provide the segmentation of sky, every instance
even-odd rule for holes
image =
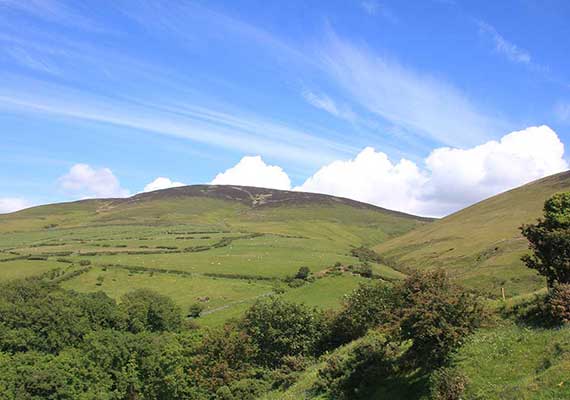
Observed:
[[[476,1],[442,0],[409,1],[353,0],[228,1],[142,0],[0,0],[0,214],[39,204],[90,198],[123,197],[147,191],[188,184],[237,184],[333,194],[419,215],[441,217],[488,197],[539,178],[569,169],[565,144],[570,141],[570,3],[564,0]]]

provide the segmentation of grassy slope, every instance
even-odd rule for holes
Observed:
[[[534,222],[541,214],[544,201],[554,193],[570,190],[570,172],[564,172],[529,184],[483,201],[436,222],[424,226],[407,234],[377,245],[375,249],[388,259],[400,265],[415,268],[443,267],[449,270],[468,286],[479,288],[493,296],[499,296],[501,287],[505,287],[507,296],[513,296],[538,289],[544,286],[544,282],[532,271],[525,268],[520,261],[520,256],[527,251],[526,241],[520,236],[518,228],[521,224]]]
[[[252,188],[198,186],[165,190],[123,199],[93,200],[37,207],[0,217],[0,259],[29,255],[48,257],[47,261],[18,261],[0,262],[0,280],[38,274],[57,267],[64,269],[70,264],[55,261],[64,258],[77,265],[83,260],[89,260],[94,267],[90,271],[63,283],[65,287],[81,291],[103,290],[117,298],[127,290],[139,287],[151,287],[172,297],[185,308],[199,297],[210,297],[204,323],[213,324],[238,314],[258,296],[271,292],[273,283],[269,281],[249,281],[248,276],[280,279],[293,274],[304,264],[316,273],[339,261],[348,264],[359,262],[349,254],[351,246],[368,245],[384,241],[427,222],[423,219],[329,196],[275,191]],[[347,275],[337,279],[327,278],[303,288],[295,289],[293,298],[320,306],[333,306],[359,282],[359,277]],[[376,274],[392,278],[401,276],[387,266],[373,265]],[[239,274],[241,279],[215,279],[207,274]],[[128,267],[150,268],[156,272],[133,273]],[[220,247],[211,247],[225,238],[232,239],[231,243]],[[204,251],[186,252],[184,248],[203,246]],[[102,285],[97,285],[97,276],[105,276]],[[103,271],[102,266],[109,264],[118,265]],[[171,274],[165,270],[179,271],[186,274]]]
[[[481,330],[468,340],[455,357],[457,369],[466,376],[468,382],[462,400],[554,400],[570,398],[570,328],[551,330],[532,329],[506,324],[498,327]],[[429,400],[428,380],[421,376],[409,376],[380,383],[369,400],[385,399],[402,400]],[[312,389],[318,378],[318,370],[324,366],[324,362],[319,362],[306,370],[295,385],[284,391],[275,391],[265,396],[262,400],[286,400],[290,399],[331,400],[327,396],[315,394]],[[335,353],[343,354],[350,350],[356,342],[335,350]]]

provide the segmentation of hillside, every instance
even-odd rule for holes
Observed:
[[[104,291],[116,299],[131,289],[145,287],[154,289],[173,298],[184,310],[199,300],[207,308],[203,322],[216,324],[240,312],[257,297],[269,294],[289,276],[294,275],[301,266],[308,266],[313,272],[322,275],[334,264],[351,265],[360,261],[349,253],[352,247],[377,243],[407,232],[431,220],[387,210],[351,200],[325,195],[248,187],[195,185],[149,192],[122,199],[98,199],[40,206],[14,213],[0,216],[0,280],[51,273],[64,287],[81,291]],[[327,277],[304,287],[293,289],[288,296],[316,305],[328,307],[337,303],[342,296],[356,286],[360,278],[349,273],[339,277]],[[383,265],[372,264],[373,272],[386,279],[398,279],[402,274]]]
[[[501,286],[505,288],[508,297],[544,288],[544,281],[533,272],[522,265],[520,258],[527,250],[527,241],[519,234],[519,228],[522,224],[534,222],[541,214],[544,201],[554,193],[570,190],[570,172],[565,172],[547,177],[490,198],[435,222],[421,227],[409,233],[380,244],[374,248],[391,264],[409,268],[427,268],[442,267],[448,270],[466,285],[480,289],[494,297],[500,296]]]

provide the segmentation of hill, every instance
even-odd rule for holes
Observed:
[[[149,192],[122,199],[96,199],[40,206],[0,216],[0,280],[43,274],[61,282],[64,287],[80,291],[104,291],[115,298],[134,288],[152,288],[175,299],[185,310],[193,303],[202,302],[206,308],[204,323],[218,323],[230,316],[236,315],[258,297],[274,292],[276,285],[287,286],[284,280],[295,273],[301,266],[307,266],[317,275],[326,277],[309,285],[291,290],[291,297],[316,305],[329,307],[358,284],[359,276],[349,273],[336,277],[325,276],[333,265],[349,266],[359,264],[359,260],[350,254],[351,248],[381,242],[428,223],[430,219],[399,213],[356,201],[327,195],[237,186],[196,185]],[[372,264],[373,272],[384,279],[397,279],[403,275],[383,265]]]
[[[524,267],[519,258],[527,251],[527,241],[520,235],[519,228],[522,224],[534,222],[541,214],[544,201],[554,193],[570,190],[570,172],[562,172],[533,182],[485,200],[435,222],[421,227],[407,234],[379,244],[375,248],[390,264],[402,268],[430,268],[443,267],[468,286],[480,289],[493,297],[500,297],[501,287],[505,288],[507,297],[514,296],[543,288],[545,282],[536,273]]]

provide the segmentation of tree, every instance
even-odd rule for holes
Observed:
[[[417,366],[429,369],[438,367],[446,364],[451,354],[459,348],[467,336],[471,333],[480,325],[483,315],[483,308],[478,298],[451,282],[445,271],[430,271],[426,272],[415,272],[406,279],[402,285],[397,288],[396,292],[398,304],[394,310],[399,312],[399,328],[394,335],[403,342],[411,340],[411,344],[407,353],[407,359],[413,367]]]
[[[321,312],[301,304],[285,301],[277,297],[271,297],[256,302],[246,313],[242,325],[245,331],[260,350],[258,357],[261,364],[274,367],[279,365],[285,356],[306,355],[314,355],[324,330],[324,318]]]
[[[149,289],[138,289],[124,295],[121,299],[121,308],[125,311],[128,329],[135,333],[145,331],[176,331],[180,329],[182,323],[181,310],[169,297],[161,295]]]
[[[189,310],[188,317],[192,318],[196,318],[200,317],[205,308],[204,304],[198,303],[192,303],[194,304],[190,305]]]
[[[295,276],[295,280],[296,279],[306,280],[310,275],[310,270],[308,267],[304,266],[301,266]]]
[[[315,386],[316,391],[328,393],[331,398],[342,400],[370,398],[371,393],[377,386],[379,381],[393,373],[396,353],[395,348],[383,336],[376,332],[372,332],[347,351],[334,353],[327,359],[325,364],[318,372],[318,379]]]
[[[362,283],[349,295],[345,299],[342,311],[338,315],[333,321],[330,336],[330,345],[333,347],[349,342],[365,335],[368,330],[383,325],[389,324],[393,321],[394,295],[394,291],[392,287],[384,283],[378,282],[372,283]]]
[[[570,192],[556,194],[546,201],[544,205],[544,217],[538,220],[536,224],[524,225],[520,228],[522,233],[527,239],[532,253],[521,258],[528,268],[535,269],[540,274],[546,277],[548,287],[552,288],[556,283],[565,284],[570,283]]]

